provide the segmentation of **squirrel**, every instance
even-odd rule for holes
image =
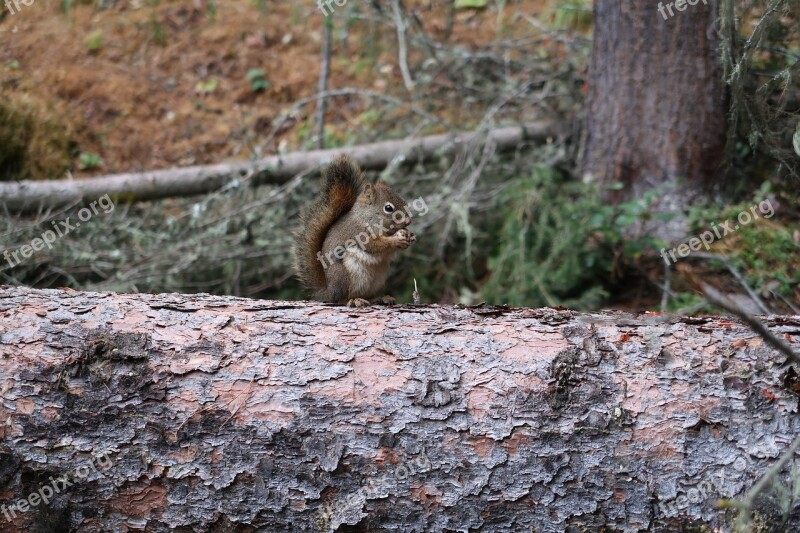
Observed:
[[[366,307],[372,303],[390,305],[397,302],[390,296],[376,297],[382,290],[387,278],[390,263],[398,251],[406,248],[416,241],[416,236],[406,228],[411,222],[411,216],[405,200],[384,182],[370,183],[357,163],[344,154],[330,163],[323,171],[323,189],[318,199],[301,214],[302,229],[296,234],[294,250],[295,270],[302,284],[313,291],[315,299],[327,302],[346,304],[351,307]]]

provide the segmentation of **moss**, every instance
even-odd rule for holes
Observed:
[[[744,274],[751,285],[757,292],[764,293],[766,289],[792,300],[797,296],[793,293],[800,284],[800,243],[795,242],[794,229],[797,223],[784,214],[776,214],[771,203],[762,199],[769,195],[767,189],[762,188],[751,201],[720,208],[714,206],[703,209],[696,209],[693,215],[693,227],[696,232],[705,231],[727,220],[730,233],[715,241],[711,246],[711,251],[725,256]]]

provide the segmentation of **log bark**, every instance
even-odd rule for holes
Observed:
[[[139,173],[130,173],[73,180],[0,182],[0,205],[12,212],[30,212],[43,209],[90,203],[105,195],[125,201],[134,201],[191,196],[208,193],[220,188],[234,179],[254,173],[253,184],[282,184],[296,175],[327,163],[337,155],[343,153],[349,154],[366,169],[383,169],[394,158],[401,155],[410,163],[428,159],[442,153],[452,153],[487,134],[478,132],[466,132],[459,134],[442,134],[413,139],[380,142],[351,147],[297,152],[250,161],[178,168]],[[558,128],[551,122],[538,122],[523,125],[492,130],[488,134],[499,150],[510,150],[525,141],[541,143],[558,135]]]
[[[127,295],[0,287],[0,530],[5,531],[494,531],[678,531],[691,526],[726,529],[729,516],[713,507],[716,498],[743,495],[787,447],[800,428],[793,372],[746,327],[721,317],[691,318],[616,313],[580,314],[565,310],[412,306],[358,310],[306,302],[259,301],[203,295]],[[774,333],[794,341],[800,336],[800,317],[771,317],[765,321]],[[797,511],[783,530],[798,526]]]

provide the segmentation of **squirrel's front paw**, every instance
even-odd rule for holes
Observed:
[[[348,307],[353,307],[360,308],[367,307],[371,305],[369,301],[365,299],[359,298],[353,298],[355,299],[350,299],[347,304]]]
[[[398,248],[405,249],[416,241],[416,235],[404,228],[399,230],[392,236]]]

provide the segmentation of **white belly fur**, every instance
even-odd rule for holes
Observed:
[[[350,275],[351,282],[350,293],[350,298],[368,298],[377,295],[384,285],[388,276],[389,265],[394,252],[380,255],[373,255],[358,247],[348,247],[342,263]]]

